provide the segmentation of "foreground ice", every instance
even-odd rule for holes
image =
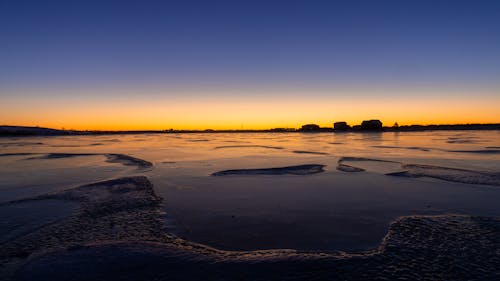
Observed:
[[[499,277],[500,219],[453,215],[439,216],[410,216],[400,218],[393,222],[380,246],[372,250],[352,253],[340,252],[335,253],[305,252],[289,250],[243,251],[223,251],[184,240],[165,232],[160,205],[162,199],[155,194],[153,187],[146,177],[127,177],[82,186],[58,192],[12,202],[8,204],[18,204],[22,202],[59,199],[81,202],[81,207],[74,215],[2,245],[0,252],[0,277],[4,280],[150,280],[253,280],[257,279],[274,280],[312,280],[334,280],[389,279],[396,275],[400,278],[419,280],[465,279],[492,280]]]

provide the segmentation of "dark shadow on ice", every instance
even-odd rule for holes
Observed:
[[[2,153],[4,154],[0,154],[0,157],[17,156],[23,156],[36,155],[36,153]]]
[[[256,145],[229,145],[225,146],[219,146],[215,147],[215,149],[219,149],[234,148],[260,148],[271,149],[275,149],[280,150],[284,148],[282,147],[274,146]]]
[[[379,148],[396,149],[403,149],[416,150],[425,151],[429,151],[432,149],[420,147],[407,147],[393,146],[375,145],[370,147]]]
[[[388,160],[374,159],[370,158],[356,157],[342,157],[338,160],[338,164],[339,163],[346,161],[364,161],[377,162],[394,163],[399,163],[399,162]]]
[[[0,146],[31,146],[40,145],[44,145],[44,143],[40,142],[3,142],[5,143],[0,143]]]
[[[294,152],[292,153],[301,154],[307,154],[324,155],[329,155],[329,154],[324,152],[308,151],[299,150],[295,150],[291,152]]]
[[[445,150],[449,152],[463,153],[467,153],[484,154],[500,154],[500,149],[487,149],[483,150]]]
[[[281,167],[272,168],[252,169],[247,169],[227,170],[216,172],[211,175],[213,176],[241,175],[288,175],[286,174],[293,175],[305,175],[319,173],[323,172],[325,165],[315,164],[308,164],[304,165]]]
[[[337,171],[338,170],[345,172],[361,172],[365,171],[365,169],[357,167],[352,166],[350,165],[339,163],[337,167]]]
[[[49,153],[44,155],[28,158],[27,159],[27,160],[42,159],[53,159],[68,158],[84,156],[94,156],[99,154],[87,153]]]

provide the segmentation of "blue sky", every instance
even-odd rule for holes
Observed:
[[[353,91],[359,96],[393,95],[414,98],[439,94],[452,98],[457,95],[475,98],[498,96],[500,87],[500,1],[237,1],[44,1],[0,0],[0,96],[12,98],[41,96],[57,99],[78,95],[126,95],[124,89],[133,89],[136,95],[175,97],[184,90],[196,97],[235,95],[244,98],[259,93],[263,95],[304,95],[337,97]]]
[[[8,86],[64,84],[77,87],[89,84],[147,84],[218,83],[262,85],[281,84],[299,80],[303,83],[331,85],[406,83],[411,85],[426,84],[497,84],[500,73],[500,2],[496,1],[134,1],[1,1],[1,83]]]

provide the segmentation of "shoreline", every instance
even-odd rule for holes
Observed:
[[[491,124],[453,124],[431,125],[407,125],[396,127],[384,127],[380,130],[367,130],[357,129],[339,130],[329,127],[323,127],[316,130],[308,131],[292,128],[280,128],[257,130],[214,130],[210,129],[200,130],[176,130],[172,129],[166,130],[119,130],[115,131],[109,130],[61,130],[49,128],[37,127],[11,126],[0,126],[0,137],[45,136],[68,136],[91,135],[111,135],[134,134],[174,134],[205,133],[209,134],[226,133],[319,133],[323,132],[344,133],[371,133],[394,132],[411,132],[434,131],[492,131],[496,130],[500,131],[500,123],[495,123]]]

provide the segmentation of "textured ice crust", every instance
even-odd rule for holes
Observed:
[[[79,210],[70,217],[1,245],[0,250],[0,279],[5,280],[241,280],[354,280],[405,278],[415,280],[494,280],[499,277],[500,259],[500,219],[454,215],[401,217],[393,222],[379,247],[366,251],[354,253],[339,252],[335,253],[303,252],[292,250],[224,251],[181,239],[165,231],[164,218],[161,205],[162,199],[154,193],[153,186],[145,176],[122,178],[85,185],[23,200],[38,200],[53,199],[77,201],[81,203]]]
[[[451,168],[428,165],[406,164],[401,165],[406,171],[386,174],[392,176],[397,176],[414,178],[423,177],[429,177],[447,181],[471,184],[476,184],[500,186],[500,173],[484,172],[470,170]]]
[[[446,167],[430,165],[410,164],[404,164],[404,163],[387,160],[353,157],[341,157],[338,161],[337,169],[344,172],[361,172],[365,170],[350,163],[362,161],[393,163],[399,163],[401,167],[401,171],[386,173],[386,175],[412,178],[427,177],[453,182],[469,184],[487,185],[500,186],[500,172],[492,172],[478,171]],[[347,162],[351,164],[344,164]]]
[[[127,166],[135,166],[143,169],[150,168],[154,165],[150,162],[142,159],[127,155],[123,154],[106,153],[102,154],[98,153],[7,153],[3,154],[0,154],[0,157],[13,156],[32,156],[25,160],[46,159],[58,159],[78,157],[89,156],[95,156],[102,155],[107,158],[106,162],[113,163],[118,163]]]

